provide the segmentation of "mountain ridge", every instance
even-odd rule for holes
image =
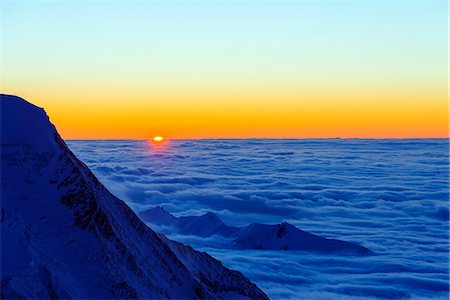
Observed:
[[[208,298],[227,298],[230,294],[253,299],[269,299],[260,289],[237,271],[231,271],[215,262],[210,256],[203,256],[181,244],[176,246],[146,226],[124,202],[114,196],[102,185],[85,164],[78,160],[62,140],[43,109],[29,103],[20,97],[0,94],[1,114],[1,246],[1,298]],[[189,269],[186,263],[198,255],[205,261],[215,265],[213,269],[206,263],[197,266],[197,273]],[[206,274],[218,274],[222,280],[213,285],[207,276],[193,276],[199,272]]]
[[[373,253],[368,248],[349,242],[321,237],[304,231],[287,222],[272,225],[266,224],[254,223],[241,227],[230,226],[224,223],[217,215],[212,212],[208,212],[200,216],[189,216],[175,217],[160,206],[157,206],[138,213],[138,216],[145,222],[159,226],[165,226],[179,234],[206,237],[218,235],[231,239],[231,246],[234,246],[246,249],[273,250],[294,250],[333,253],[368,255]]]

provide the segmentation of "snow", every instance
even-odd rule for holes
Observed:
[[[54,136],[56,132],[54,127],[50,122],[44,110],[27,102],[23,99],[16,96],[4,95],[0,95],[1,107],[1,117],[2,121],[1,136],[1,141],[3,145],[13,144],[31,147],[35,150],[42,153],[56,149],[56,146]]]
[[[157,225],[156,229],[172,234],[192,235],[202,237],[209,237],[215,235],[219,235],[229,239],[228,247],[235,248],[267,250],[297,250],[327,253],[336,253],[358,255],[367,255],[371,253],[367,248],[351,243],[334,239],[328,239],[312,234],[303,231],[288,223],[271,225],[255,223],[241,227],[235,227],[226,225],[215,213],[208,212],[200,216],[185,216],[177,218],[159,206],[152,208],[139,213],[140,218],[150,226]]]
[[[220,280],[213,283],[197,276],[182,262],[191,260],[188,256],[201,255],[181,244],[177,244],[178,257],[170,247],[171,242],[148,228],[125,203],[114,196],[101,184],[86,166],[77,159],[59,136],[43,110],[17,97],[1,95],[1,239],[1,298],[75,298],[79,299],[112,298],[216,298],[222,295],[239,294],[243,297],[266,298],[262,291],[239,273],[228,270],[209,256],[202,255],[203,265],[195,267],[197,272],[218,274]],[[209,270],[209,264],[215,264],[214,269]]]

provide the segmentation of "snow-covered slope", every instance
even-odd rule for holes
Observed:
[[[246,249],[275,250],[297,250],[329,253],[370,254],[370,250],[362,246],[349,242],[325,238],[303,231],[288,223],[270,225],[254,223],[244,227],[237,227],[229,226],[223,223],[218,216],[211,212],[198,216],[175,217],[161,207],[158,206],[139,213],[140,218],[146,223],[167,227],[179,234],[205,237],[215,235],[219,235],[231,238],[231,246],[235,246]]]
[[[1,95],[1,216],[1,298],[8,298],[193,298],[225,298],[238,295],[245,298],[266,299],[265,293],[239,273],[227,269],[210,257],[179,244],[175,244],[161,237],[142,223],[129,207],[106,190],[85,165],[76,158],[60,137],[43,110],[15,96]]]
[[[193,277],[205,284],[215,293],[220,293],[231,299],[243,299],[242,295],[246,295],[252,298],[259,298],[260,296],[248,282],[242,282],[242,280],[248,281],[239,272],[224,268],[220,261],[216,260],[205,252],[194,251],[190,246],[185,246],[178,242],[167,239],[164,235],[160,234],[161,238],[166,242],[171,249],[180,259],[187,268]]]
[[[156,225],[170,227],[180,234],[187,235],[192,235],[205,237],[217,234],[228,237],[234,235],[239,228],[226,225],[218,216],[211,212],[208,212],[200,216],[183,216],[177,218],[159,206],[140,212],[139,217],[145,222]]]
[[[240,230],[234,242],[238,245],[244,248],[268,250],[294,250],[311,251],[325,253],[337,253],[335,252],[354,254],[371,254],[367,248],[349,242],[333,239],[328,239],[303,231],[288,223],[275,224],[277,225],[253,224],[249,225]]]

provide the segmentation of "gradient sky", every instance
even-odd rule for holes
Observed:
[[[18,95],[45,109],[65,139],[99,139],[122,138],[143,139],[158,135],[175,138],[280,137],[448,137],[448,70],[447,1],[197,1],[15,1],[1,1],[1,50],[2,64],[1,92]]]

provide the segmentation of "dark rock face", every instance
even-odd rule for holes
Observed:
[[[287,233],[287,228],[286,230],[287,224],[285,223],[281,223],[279,227],[276,234],[277,238],[283,238]]]
[[[154,299],[185,298],[220,298],[226,292],[254,299],[267,299],[266,295],[256,286],[238,272],[231,271],[209,256],[197,252],[180,244],[174,247],[172,242],[160,236],[146,226],[124,202],[115,197],[100,183],[86,166],[76,158],[59,136],[43,110],[18,97],[1,95],[1,297],[6,298],[150,298]],[[202,257],[202,265],[188,264],[196,256]]]

